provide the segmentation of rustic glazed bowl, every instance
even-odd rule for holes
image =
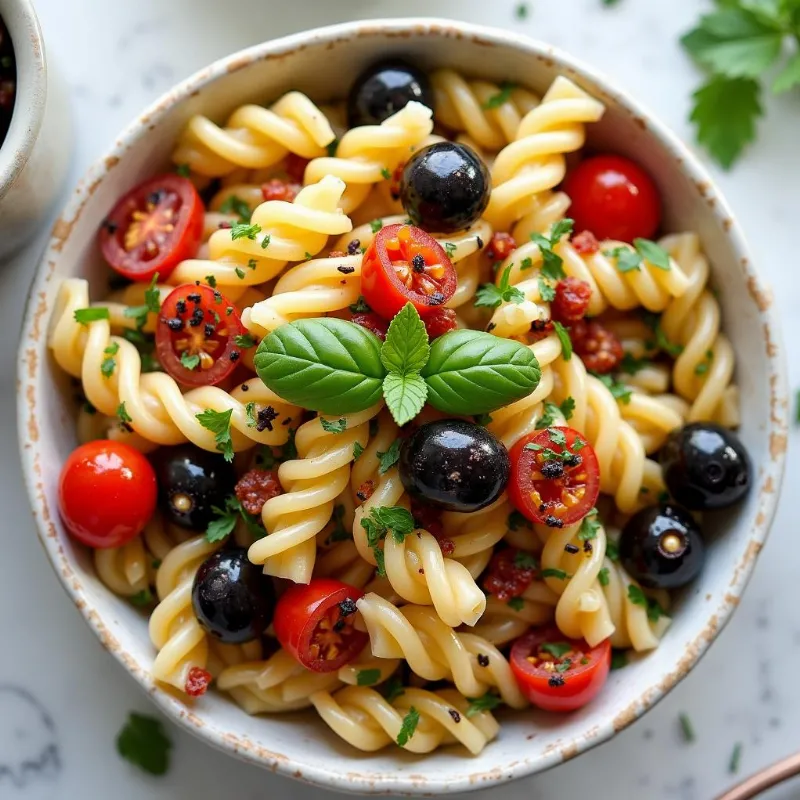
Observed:
[[[64,82],[57,70],[48,68],[41,30],[31,0],[0,0],[0,16],[5,23],[13,44],[17,71],[17,87],[15,103],[7,136],[0,149],[0,257],[10,254],[23,245],[40,226],[42,218],[50,209],[64,184],[72,145],[71,125]]]
[[[593,70],[549,46],[511,33],[447,21],[411,19],[354,23],[325,28],[262,44],[216,62],[172,90],[128,126],[80,185],[58,222],[33,287],[19,354],[19,425],[23,466],[39,534],[53,566],[76,605],[104,645],[146,691],[166,715],[212,745],[265,768],[321,786],[364,793],[447,793],[490,786],[544,770],[610,738],[650,708],[689,672],[735,610],[772,521],[783,471],[787,413],[783,355],[769,294],[751,262],[741,232],[704,169],[661,123]],[[588,130],[591,145],[624,153],[643,164],[657,181],[664,200],[667,230],[696,229],[712,262],[727,332],[737,352],[744,419],[741,434],[755,465],[754,487],[746,502],[722,520],[710,544],[705,573],[677,603],[674,622],[657,651],[614,673],[595,702],[571,715],[545,715],[531,711],[503,714],[501,735],[475,759],[454,748],[417,758],[393,747],[370,756],[351,749],[311,713],[251,718],[222,694],[214,692],[193,704],[155,685],[149,673],[154,654],[144,619],[130,604],[112,595],[93,575],[89,554],[69,540],[57,514],[56,489],[60,466],[76,443],[70,398],[45,346],[48,319],[61,280],[73,276],[89,277],[96,297],[102,297],[106,284],[94,239],[100,222],[119,196],[147,175],[165,168],[176,137],[190,115],[201,112],[221,121],[241,102],[268,102],[289,89],[302,89],[321,101],[342,95],[356,74],[369,62],[392,53],[406,55],[427,68],[446,66],[494,80],[512,80],[543,92],[558,73],[567,75],[607,105],[605,119]]]

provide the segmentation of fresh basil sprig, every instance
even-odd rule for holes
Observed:
[[[361,326],[334,318],[306,319],[284,324],[262,340],[254,360],[257,373],[266,386],[290,403],[329,415],[349,414],[367,409],[383,396],[396,422],[403,426],[419,413],[426,401],[442,412],[467,416],[483,414],[527,396],[537,387],[540,377],[539,363],[531,350],[519,342],[472,330],[459,330],[446,333],[429,345],[424,325],[413,305],[409,303],[391,321],[384,344]]]

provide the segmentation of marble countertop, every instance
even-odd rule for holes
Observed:
[[[512,28],[554,43],[595,64],[649,106],[687,140],[693,139],[686,121],[690,91],[698,76],[679,50],[676,39],[699,12],[696,0],[623,0],[610,9],[597,0],[532,0],[527,21],[515,19],[516,0],[344,0],[280,2],[273,0],[135,0],[36,0],[51,62],[69,84],[77,135],[71,184],[131,117],[176,81],[222,55],[265,39],[311,27],[356,18],[432,14]],[[153,713],[143,694],[103,650],[64,594],[38,546],[17,463],[14,400],[16,338],[27,288],[47,232],[43,224],[41,238],[0,270],[0,316],[9,335],[0,338],[0,416],[6,458],[0,464],[0,504],[5,518],[2,579],[0,583],[0,689],[28,692],[46,713],[35,735],[54,745],[48,767],[22,787],[13,785],[1,769],[12,741],[0,734],[0,799],[115,798],[119,800],[275,796],[308,800],[332,795],[240,764],[173,728],[173,768],[160,780],[140,773],[116,755],[114,740],[130,709]],[[800,555],[793,544],[800,518],[788,492],[739,611],[700,665],[656,709],[606,745],[548,773],[471,797],[498,800],[553,798],[602,797],[707,800],[735,781],[728,764],[735,744],[742,743],[740,776],[800,748],[800,620],[795,605]],[[800,387],[800,317],[792,306],[800,299],[800,270],[794,258],[799,185],[785,174],[798,164],[797,131],[800,120],[800,94],[767,101],[768,120],[761,125],[758,143],[732,173],[714,172],[742,222],[760,266],[773,285],[789,348],[791,386]],[[792,452],[784,486],[795,488],[800,480],[800,454]],[[690,714],[697,736],[692,744],[682,740],[679,714]],[[773,791],[772,799],[800,796],[797,784]],[[797,445],[799,427],[791,435]]]

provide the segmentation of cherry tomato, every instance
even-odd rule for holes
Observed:
[[[114,207],[102,226],[99,237],[102,254],[110,266],[125,277],[135,281],[148,281],[157,272],[161,280],[165,280],[181,261],[195,256],[201,242],[204,222],[204,206],[198,192],[188,179],[172,174],[166,174],[146,181],[128,192]]]
[[[368,312],[364,313],[353,313],[350,320],[355,324],[360,325],[374,334],[383,341],[385,340],[389,322],[373,312]]]
[[[612,239],[632,242],[635,237],[651,238],[659,228],[661,217],[661,201],[656,187],[651,177],[635,163],[621,156],[608,154],[591,157],[580,163],[568,176],[564,184],[564,190],[571,199],[570,214],[575,222],[575,230],[591,230],[598,239]]]
[[[282,647],[306,668],[315,672],[333,672],[354,659],[368,643],[368,633],[357,630],[353,625],[357,611],[355,602],[363,595],[362,591],[336,580],[323,578],[314,578],[308,585],[294,584],[282,595],[277,604],[273,621],[275,633]]]
[[[375,312],[386,319],[391,319],[409,300],[423,318],[445,304],[454,294],[457,284],[456,271],[445,252],[436,240],[417,226],[394,224],[382,228],[365,253],[362,266],[361,291],[366,301]]]
[[[214,385],[222,381],[234,370],[241,354],[241,348],[236,343],[236,337],[245,334],[238,310],[219,292],[205,285],[185,284],[174,289],[162,303],[156,330],[156,345],[158,358],[165,371],[177,381],[188,386]]]
[[[519,687],[533,705],[548,711],[573,711],[584,706],[596,696],[607,680],[611,662],[611,651],[610,640],[606,639],[591,649],[585,641],[566,639],[554,625],[531,630],[512,645],[510,656],[510,665]]]
[[[70,534],[84,544],[97,548],[115,548],[124,545],[139,534],[153,514],[157,496],[157,485],[155,473],[149,461],[139,452],[128,445],[110,440],[97,440],[82,445],[72,452],[62,467],[59,485],[59,507],[62,518]]]
[[[533,522],[559,528],[577,523],[591,511],[598,497],[600,483],[599,466],[595,451],[578,432],[568,427],[551,427],[528,435],[517,442],[510,452],[511,472],[508,489],[512,504],[526,517]]]
[[[539,566],[536,558],[530,553],[511,547],[498,551],[494,554],[483,578],[483,588],[503,602],[522,595],[539,573]]]
[[[445,308],[440,308],[435,310],[425,317],[424,322],[427,334],[431,341],[448,332],[457,329],[458,325],[457,320],[456,313],[453,309]]]

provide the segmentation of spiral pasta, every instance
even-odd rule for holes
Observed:
[[[554,187],[563,180],[566,170],[564,154],[577,151],[583,146],[585,139],[584,123],[599,121],[604,111],[603,106],[566,78],[558,76],[545,95],[540,105],[528,112],[519,125],[515,140],[501,150],[494,162],[492,172],[494,187],[485,215],[491,224],[499,229],[508,229],[510,225],[530,211],[537,195]]]
[[[499,727],[489,711],[481,711],[467,718],[467,701],[454,690],[435,692],[408,687],[391,703],[374,690],[366,687],[348,686],[332,695],[327,692],[316,692],[310,699],[323,721],[340,737],[356,748],[370,752],[379,750],[398,740],[405,716],[413,708],[419,713],[419,721],[412,736],[401,746],[412,753],[426,753],[446,744],[460,743],[474,755],[480,753],[489,741],[496,737]]]
[[[347,215],[364,202],[372,186],[390,177],[396,166],[407,158],[407,154],[429,135],[433,127],[431,110],[413,100],[402,109],[388,118],[380,125],[369,125],[351,129],[343,136],[333,157],[325,156],[313,159],[306,168],[305,183],[312,184],[328,176],[337,176],[347,185],[347,190],[342,198],[341,207]]]
[[[327,145],[334,141],[335,135],[325,115],[308,97],[299,92],[288,92],[268,109],[254,105],[245,105],[237,108],[222,128],[203,115],[196,115],[189,120],[172,155],[173,162],[179,165],[186,165],[193,171],[203,176],[216,177],[228,174],[238,167],[261,169],[277,163],[289,152],[308,159],[323,155]]]

